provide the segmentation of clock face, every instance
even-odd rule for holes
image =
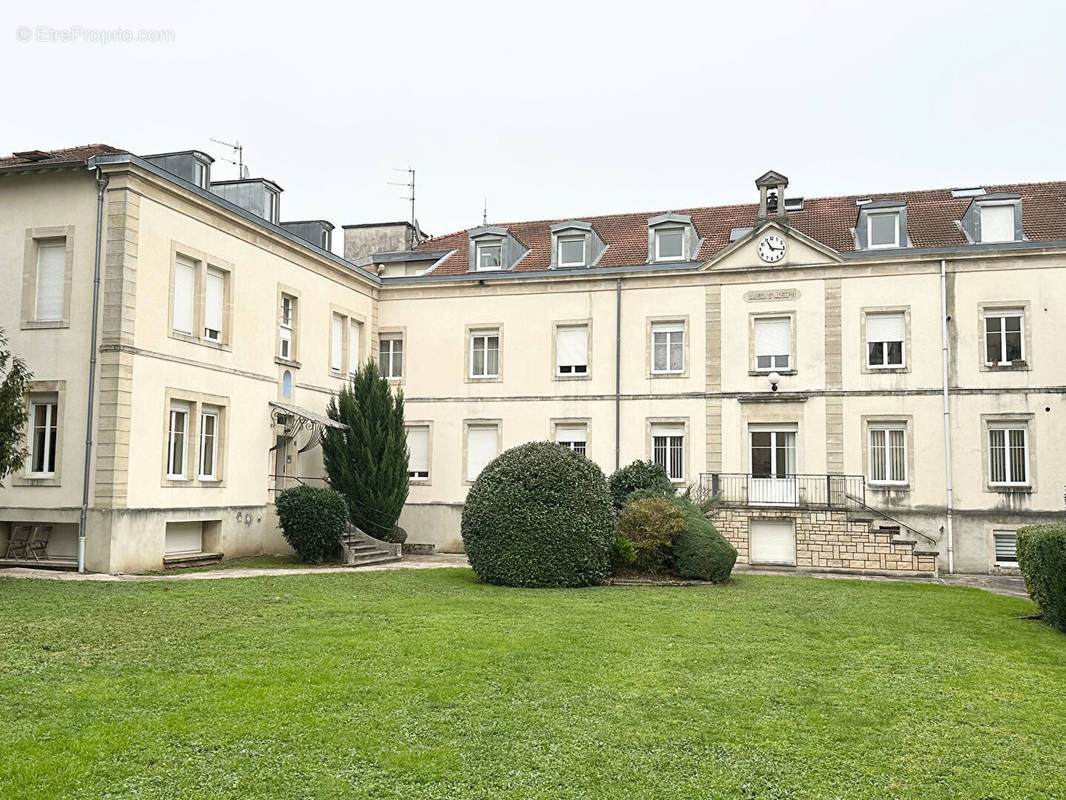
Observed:
[[[774,263],[784,258],[786,247],[785,241],[780,236],[774,235],[768,235],[759,242],[757,250],[759,257],[764,261],[768,263]]]

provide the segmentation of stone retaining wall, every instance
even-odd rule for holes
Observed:
[[[717,528],[738,550],[738,563],[750,564],[749,520],[753,519],[780,520],[793,519],[796,538],[796,564],[798,568],[935,575],[937,570],[937,556],[934,552],[916,551],[914,542],[901,540],[897,530],[871,529],[869,521],[849,519],[847,511],[790,509],[786,508],[720,508],[712,519]]]

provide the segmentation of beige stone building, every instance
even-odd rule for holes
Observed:
[[[280,186],[269,180],[210,182],[210,157],[197,152],[142,157],[95,146],[0,159],[0,274],[11,291],[0,309],[0,325],[34,372],[27,466],[0,490],[0,543],[33,526],[51,529],[47,552],[54,562],[75,556],[80,525],[88,570],[130,571],[197,559],[283,549],[271,505],[274,490],[297,480],[321,481],[321,413],[354,365],[372,356],[406,397],[412,490],[401,521],[413,543],[460,549],[459,520],[467,486],[496,453],[525,441],[550,438],[584,453],[608,472],[637,458],[659,461],[679,486],[719,495],[718,525],[738,546],[741,561],[801,568],[918,572],[1011,570],[1016,528],[1061,514],[1066,470],[1066,362],[1061,355],[1066,295],[1066,183],[1047,183],[815,199],[788,197],[785,177],[771,171],[757,181],[758,201],[744,205],[479,227],[431,239],[408,223],[345,226],[344,259],[333,254],[329,222],[280,222]],[[93,347],[94,272],[100,279]]]

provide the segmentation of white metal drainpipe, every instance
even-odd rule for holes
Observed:
[[[101,252],[103,217],[104,195],[109,180],[90,160],[90,168],[95,169],[96,175],[95,179],[98,192],[93,287],[92,319],[88,385],[87,394],[87,413],[82,501],[79,520],[77,557],[79,573],[85,573],[85,548],[87,513],[89,500],[92,454],[92,436],[97,353],[99,298],[101,267]]]
[[[621,421],[620,414],[621,380],[620,372],[621,364],[621,306],[622,278],[616,278],[616,352],[615,375],[615,470],[620,469],[620,437]]]
[[[951,442],[951,419],[948,381],[949,365],[946,266],[946,259],[941,259],[940,281],[941,286],[942,326],[942,381],[946,492],[946,522],[945,531],[947,544],[948,574],[954,574],[952,459]]]

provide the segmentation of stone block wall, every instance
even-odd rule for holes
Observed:
[[[853,572],[902,573],[934,576],[937,571],[937,554],[931,551],[916,551],[914,542],[900,539],[898,531],[873,528],[867,520],[849,519],[848,512],[841,510],[815,510],[780,508],[757,508],[725,507],[718,510],[712,520],[721,533],[735,546],[738,552],[738,563],[750,564],[750,544],[749,523],[751,519],[793,520],[796,539],[796,567],[814,570],[837,570]]]

